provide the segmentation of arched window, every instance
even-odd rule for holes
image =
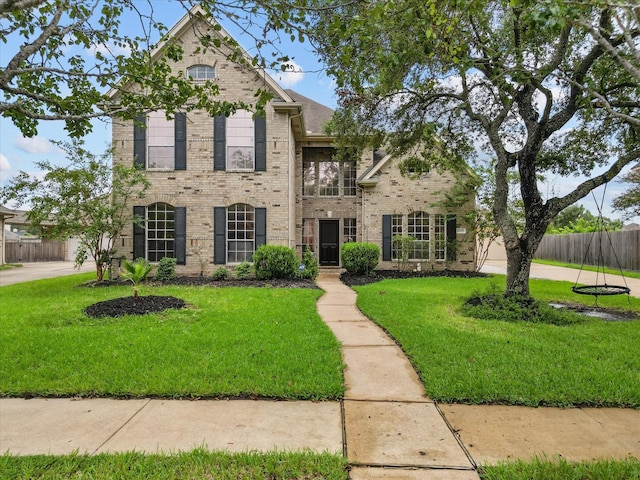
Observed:
[[[245,261],[251,261],[255,248],[255,211],[252,206],[245,204],[234,204],[227,208],[227,263],[239,263]]]
[[[175,210],[173,206],[166,203],[158,202],[147,207],[146,214],[146,223],[147,259],[151,262],[157,262],[166,257],[174,257],[175,225]]]
[[[213,80],[215,77],[215,71],[213,67],[206,65],[195,65],[187,68],[187,76],[194,81],[199,82],[204,82],[208,80]]]
[[[413,251],[409,253],[409,259],[418,260],[429,260],[429,215],[424,212],[415,212],[408,215],[408,235],[414,238],[414,246]]]

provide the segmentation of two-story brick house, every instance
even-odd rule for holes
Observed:
[[[265,243],[290,246],[301,252],[305,245],[315,252],[321,266],[340,266],[340,245],[353,241],[376,242],[382,249],[381,268],[393,268],[396,252],[391,243],[394,234],[410,235],[419,240],[410,255],[412,262],[424,269],[458,268],[474,269],[475,256],[473,232],[456,222],[455,214],[474,207],[474,199],[457,211],[434,206],[454,180],[452,175],[433,173],[414,181],[401,176],[395,159],[368,152],[358,159],[339,161],[333,159],[332,138],[322,133],[322,126],[331,116],[333,110],[290,90],[284,90],[262,70],[242,66],[213,51],[202,52],[198,38],[204,31],[222,38],[228,34],[212,27],[212,22],[196,7],[172,28],[169,35],[179,40],[185,52],[183,59],[175,64],[175,70],[185,72],[193,81],[214,80],[224,100],[251,102],[257,88],[268,88],[274,96],[266,107],[266,116],[254,118],[250,112],[241,110],[233,115],[212,118],[204,111],[181,112],[168,122],[163,111],[140,115],[137,122],[113,120],[114,164],[135,165],[144,169],[152,186],[144,199],[131,206],[132,211],[146,220],[144,226],[134,226],[122,233],[116,244],[119,254],[131,258],[145,257],[153,263],[165,256],[176,257],[180,274],[209,273],[219,265],[231,266],[250,259],[256,248]],[[458,245],[455,257],[446,249],[453,239]]]

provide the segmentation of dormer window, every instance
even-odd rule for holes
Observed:
[[[209,80],[215,80],[215,71],[213,67],[206,65],[195,65],[187,68],[187,76],[195,82],[199,82],[203,83]]]

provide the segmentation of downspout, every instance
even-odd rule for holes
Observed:
[[[368,242],[368,230],[367,225],[368,225],[365,221],[365,217],[366,211],[365,207],[366,201],[365,189],[362,185],[357,185],[357,187],[361,192],[362,203],[361,210],[361,215],[362,235],[361,242]]]
[[[290,121],[289,126],[290,141],[293,140],[293,149],[289,148],[289,152],[292,153],[292,164],[289,170],[289,201],[288,205],[289,227],[289,247],[295,250],[296,248],[296,211],[295,207],[296,197],[296,169],[295,165],[296,161],[296,146],[295,135],[293,129],[293,120],[302,116],[302,112],[289,117]],[[293,219],[292,216],[292,211],[293,213]]]

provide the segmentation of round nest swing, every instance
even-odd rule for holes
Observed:
[[[630,294],[630,289],[625,286],[615,285],[599,284],[601,285],[595,284],[597,285],[591,285],[573,286],[572,291],[577,294],[586,295],[601,296],[605,296]]]
[[[589,240],[576,282],[572,288],[572,291],[577,294],[595,296],[596,306],[599,296],[627,295],[630,303],[630,289],[626,284],[619,260],[613,246],[609,232],[604,223],[602,212],[607,185],[605,184],[601,201],[599,206],[593,192],[591,192],[598,210],[597,229],[593,233]],[[608,241],[610,249],[618,265],[618,269],[625,285],[609,285],[606,281],[605,266],[602,243],[605,234]],[[584,267],[592,243],[596,234],[598,235],[596,275],[596,283],[588,285],[578,285],[579,279]],[[599,283],[599,276],[602,275],[603,283]]]

